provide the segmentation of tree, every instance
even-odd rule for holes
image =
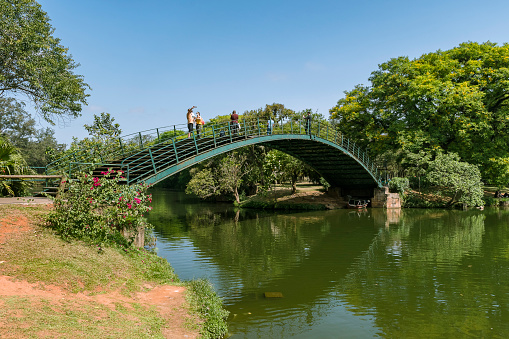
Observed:
[[[0,66],[0,96],[10,93],[26,95],[35,105],[36,110],[47,122],[54,123],[55,118],[67,116],[73,118],[79,116],[88,96],[85,92],[89,87],[83,80],[81,75],[74,74],[73,70],[79,66],[67,53],[67,49],[61,45],[58,38],[53,37],[54,28],[49,24],[50,19],[37,2],[32,0],[0,0]]]
[[[194,194],[202,199],[206,199],[220,194],[221,190],[217,179],[212,170],[208,168],[202,169],[204,170],[196,171],[187,185],[185,191],[188,194]]]
[[[190,194],[194,194],[204,199],[214,196],[218,196],[222,194],[232,194],[236,202],[240,203],[240,194],[239,190],[243,182],[243,178],[251,172],[252,168],[246,166],[248,162],[247,156],[240,152],[233,151],[222,156],[218,156],[207,164],[206,163],[204,168],[191,171],[192,177],[186,187],[186,193]]]
[[[122,132],[118,123],[114,123],[115,118],[111,117],[109,113],[102,112],[100,116],[94,115],[94,121],[92,125],[85,124],[84,127],[90,135],[98,139],[103,140],[119,136]]]
[[[499,45],[489,42],[483,44],[468,42],[450,50],[430,53],[413,60],[403,57],[394,58],[382,64],[370,75],[370,86],[357,85],[353,90],[345,92],[345,97],[339,100],[337,105],[330,110],[331,117],[337,122],[339,130],[355,140],[362,147],[370,147],[375,154],[400,151],[403,159],[407,153],[416,153],[420,150],[454,152],[467,162],[479,165],[483,177],[490,181],[503,181],[509,178],[509,99],[509,44]]]
[[[29,140],[36,132],[35,124],[36,124],[35,120],[30,118],[28,114],[24,109],[24,104],[16,102],[13,98],[0,98],[0,134],[4,135],[5,137],[17,147],[26,147]]]
[[[292,156],[277,150],[271,150],[267,155],[264,163],[267,174],[266,176],[270,179],[281,182],[286,181],[291,183],[293,195],[296,191],[296,186],[297,180],[305,173],[306,166],[303,162]]]
[[[47,157],[47,151],[51,148],[56,155],[65,149],[65,144],[59,144],[54,136],[54,132],[51,128],[41,129],[36,129],[36,121],[28,115],[24,109],[24,105],[11,98],[0,98],[0,134],[20,151],[29,166],[38,167],[44,167],[52,160]]]
[[[448,154],[438,153],[435,159],[429,162],[429,166],[427,172],[426,177],[430,184],[434,185],[441,191],[452,197],[448,205],[452,205],[456,202],[461,202],[471,206],[484,206],[482,198],[484,193],[479,170],[476,166],[465,162],[461,162],[459,156],[453,153]]]

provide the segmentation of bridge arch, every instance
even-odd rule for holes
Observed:
[[[183,127],[171,126],[136,133],[112,140],[105,149],[84,149],[78,154],[69,155],[52,164],[47,168],[47,173],[69,167],[69,175],[72,176],[72,172],[90,169],[100,162],[103,167],[123,169],[126,173],[127,183],[144,182],[148,184],[154,184],[185,169],[217,155],[247,146],[259,144],[282,151],[301,160],[316,170],[334,187],[357,189],[371,189],[382,186],[380,175],[375,165],[361,149],[344,136],[336,131],[331,125],[318,122],[311,124],[308,128],[299,121],[276,122],[271,130],[267,130],[267,120],[242,120],[240,130],[236,130],[228,123],[207,126],[198,134],[194,133],[190,139],[184,131]]]

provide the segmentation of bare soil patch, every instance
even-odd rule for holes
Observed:
[[[185,296],[187,290],[182,286],[144,284],[142,292],[127,296],[118,289],[112,289],[107,286],[97,286],[96,292],[82,292],[74,293],[66,288],[72,282],[67,282],[65,276],[59,278],[59,284],[32,283],[18,277],[14,274],[6,275],[4,267],[8,265],[5,254],[16,241],[21,241],[25,237],[36,237],[40,229],[38,219],[44,211],[36,213],[27,208],[0,206],[0,338],[42,337],[65,338],[74,336],[85,337],[139,337],[141,333],[150,333],[151,327],[164,329],[155,337],[174,338],[197,338],[199,334],[196,328],[190,328],[189,324],[198,322],[190,314]],[[142,321],[145,315],[152,312],[162,325],[157,327],[156,320]],[[118,321],[122,327],[132,327],[133,331],[111,327]],[[70,328],[63,328],[62,319],[71,322]],[[51,206],[42,207],[48,211]],[[14,272],[11,265],[8,272]],[[148,329],[138,328],[145,325]],[[45,322],[50,324],[40,324]]]

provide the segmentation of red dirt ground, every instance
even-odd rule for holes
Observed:
[[[62,298],[74,301],[76,305],[93,302],[114,308],[116,303],[127,305],[133,302],[144,304],[148,307],[154,305],[163,318],[167,320],[167,324],[163,331],[164,338],[197,338],[199,334],[188,329],[184,325],[189,316],[186,306],[184,287],[167,285],[159,286],[144,286],[150,291],[137,293],[134,298],[128,298],[115,291],[111,291],[97,295],[88,295],[84,293],[70,293],[57,286],[34,284],[23,281],[15,280],[11,277],[0,274],[0,297],[9,296],[18,296],[38,300],[42,298],[57,306]],[[1,246],[32,230],[29,220],[16,209],[10,209],[0,217],[0,265],[2,264],[1,255]],[[5,330],[0,318],[0,338],[11,337]],[[31,307],[36,309],[40,303],[34,302]],[[46,333],[45,335],[52,337],[52,334]],[[32,310],[37,313],[37,309]],[[0,308],[2,301],[0,299]]]

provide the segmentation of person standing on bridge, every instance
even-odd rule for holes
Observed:
[[[202,118],[199,111],[198,113],[197,111],[196,116],[196,120],[195,118],[196,126],[196,130],[197,136],[199,139],[201,131],[204,124],[204,120]]]
[[[309,110],[306,116],[303,116],[304,120],[305,132],[305,134],[308,134],[308,131],[311,136],[311,113]]]
[[[233,110],[233,111],[230,118],[231,119],[230,123],[230,127],[232,131],[233,134],[237,134],[238,130],[240,126],[238,121],[239,117],[235,110]]]
[[[188,127],[188,137],[189,139],[193,131],[193,128],[195,119],[193,113],[193,109],[197,107],[195,106],[194,106],[189,109],[188,110],[186,117],[187,117]]]
[[[274,122],[270,116],[267,123],[267,135],[271,135],[272,133],[272,127],[274,123]]]

